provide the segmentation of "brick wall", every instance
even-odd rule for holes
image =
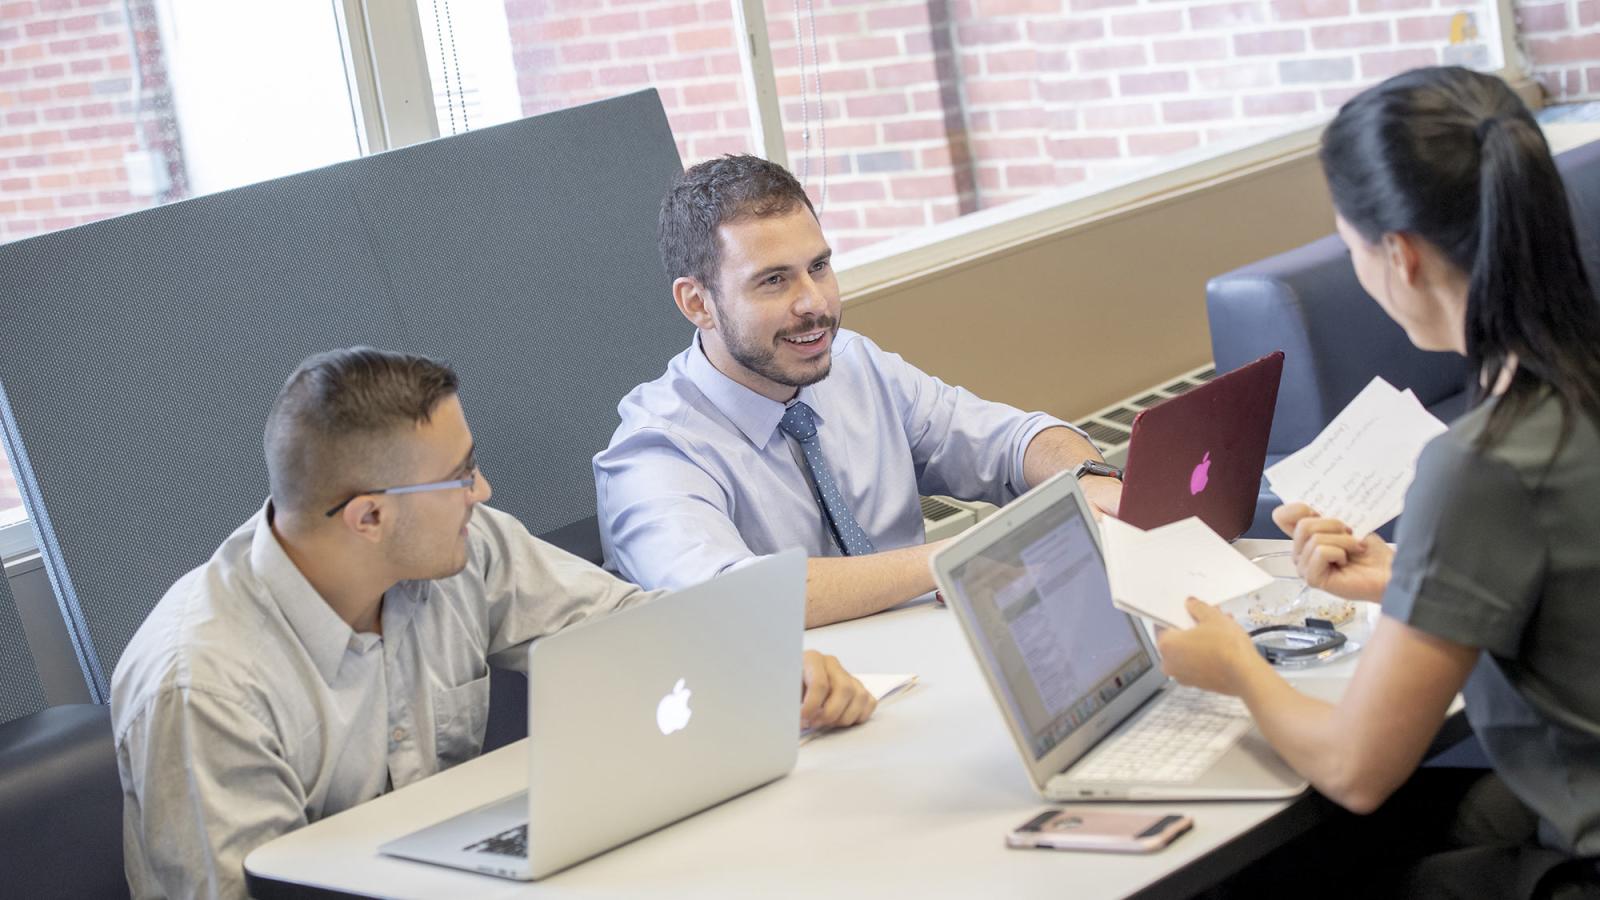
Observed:
[[[1174,153],[1285,129],[1309,116],[1327,115],[1359,88],[1403,69],[1450,60],[1483,65],[1492,36],[1473,42],[1470,23],[1490,15],[1486,0],[911,0],[808,0],[816,19],[797,18],[791,0],[767,0],[769,31],[792,169],[804,176],[836,247],[845,250],[1050,189],[1150,168]],[[729,0],[506,0],[525,109],[531,113],[651,84],[660,89],[686,163],[747,146],[748,117],[739,83]]]
[[[1564,102],[1600,100],[1600,0],[1520,0],[1515,5],[1521,43],[1527,55],[1530,67],[1552,102]]]
[[[183,160],[170,110],[158,32],[150,0],[129,3],[135,20],[130,24],[122,3],[111,0],[0,0],[0,195],[0,241],[10,241],[135,210],[183,195]],[[148,150],[166,171],[167,190],[160,194],[140,193],[125,166],[126,153]],[[142,95],[135,80],[143,73]]]

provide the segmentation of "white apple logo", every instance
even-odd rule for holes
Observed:
[[[671,692],[662,698],[658,705],[656,716],[658,728],[664,736],[685,728],[690,720],[692,713],[688,705],[692,692],[685,687],[685,679],[679,678]]]

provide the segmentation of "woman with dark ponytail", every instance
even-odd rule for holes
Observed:
[[[1326,796],[1367,819],[1347,819],[1298,847],[1293,891],[1360,892],[1411,897],[1600,896],[1600,577],[1600,302],[1584,271],[1566,192],[1536,121],[1498,78],[1458,68],[1426,68],[1394,77],[1347,102],[1323,136],[1321,157],[1343,237],[1361,284],[1419,348],[1462,353],[1475,373],[1473,407],[1422,452],[1393,550],[1375,535],[1357,541],[1344,524],[1296,503],[1276,510],[1273,518],[1293,537],[1297,565],[1308,583],[1348,598],[1382,603],[1382,614],[1345,696],[1333,705],[1297,693],[1260,658],[1242,628],[1212,607],[1191,600],[1196,627],[1162,634],[1164,668],[1179,681],[1243,697],[1268,740]],[[1493,771],[1416,768],[1459,691]],[[1331,878],[1316,853],[1336,838],[1344,880]]]

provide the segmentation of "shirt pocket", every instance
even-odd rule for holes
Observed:
[[[486,675],[477,679],[455,687],[433,687],[433,705],[435,717],[435,747],[441,770],[476,757],[480,754],[484,738],[489,705],[490,677]]]

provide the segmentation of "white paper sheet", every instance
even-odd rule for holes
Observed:
[[[1362,538],[1401,513],[1405,493],[1414,477],[1416,462],[1425,444],[1446,430],[1445,424],[1429,413],[1411,391],[1399,391],[1380,378],[1375,378],[1330,423],[1312,443],[1267,469],[1265,473],[1274,491],[1285,503],[1303,502],[1323,516],[1339,519],[1349,525],[1357,538]]]
[[[1273,577],[1253,564],[1195,516],[1147,532],[1109,516],[1101,520],[1101,533],[1113,603],[1123,610],[1172,627],[1185,628],[1195,624],[1184,606],[1190,596],[1215,605],[1260,589],[1271,583]]]
[[[898,695],[916,685],[918,676],[913,674],[852,673],[880,704],[892,697]],[[814,729],[804,729],[801,734],[800,741],[802,745],[827,732]]]

